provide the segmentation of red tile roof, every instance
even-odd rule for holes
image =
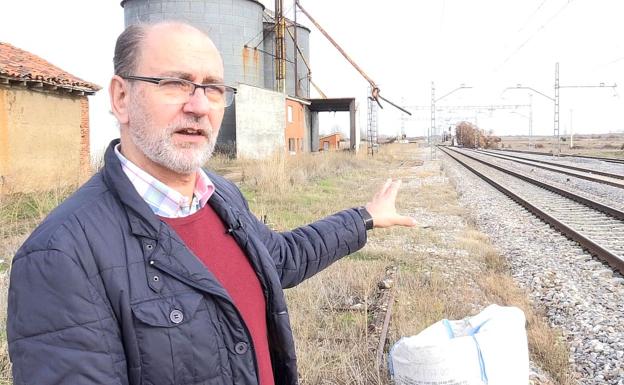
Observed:
[[[87,82],[64,71],[38,56],[4,42],[0,42],[0,78],[12,80],[31,82],[41,82],[45,84],[61,88],[82,91],[89,94],[93,94],[102,88],[94,83]]]

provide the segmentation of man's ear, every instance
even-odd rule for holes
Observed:
[[[129,94],[127,84],[124,79],[117,75],[114,75],[111,80],[109,87],[109,91],[111,107],[112,112],[116,117],[120,125],[124,125],[128,124],[128,112]]]

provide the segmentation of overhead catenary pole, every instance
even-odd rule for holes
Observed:
[[[406,117],[405,115],[401,115],[401,127],[400,131],[399,140],[404,140],[406,137],[405,129],[406,127]],[[405,106],[405,98],[401,98],[401,102],[402,106]]]
[[[573,128],[572,124],[573,120],[572,118],[573,114],[573,110],[571,108],[570,111],[570,121],[569,125],[570,129],[570,142],[569,146],[572,150],[574,146],[573,141]]]
[[[462,85],[448,92],[442,96],[438,98],[435,97],[435,86],[433,80],[431,83],[431,126],[429,130],[428,139],[428,143],[430,147],[431,158],[433,159],[435,152],[435,146],[433,146],[433,138],[436,134],[436,120],[435,116],[436,110],[436,103],[457,91],[461,89],[469,89],[473,87]]]
[[[554,86],[555,96],[554,98],[534,89],[534,88],[518,85],[514,87],[509,87],[505,88],[504,92],[510,89],[525,89],[530,90],[550,100],[554,103],[553,135],[555,142],[553,144],[553,155],[560,155],[561,151],[561,143],[559,125],[559,108],[560,104],[559,93],[561,88],[616,88],[618,84],[608,85],[601,83],[598,85],[560,85],[559,78],[559,63],[556,61],[555,68],[555,82]]]
[[[532,145],[533,125],[533,119],[532,100],[533,94],[529,94],[529,142],[528,146],[530,150]]]
[[[428,131],[427,140],[428,144],[431,145],[431,137],[433,130],[435,126],[435,101],[436,103],[435,96],[435,88],[433,80],[431,83],[431,113],[430,111],[431,117],[431,124]]]
[[[553,143],[553,155],[561,155],[561,143],[559,127],[559,87],[560,89],[559,80],[559,63],[557,62],[555,66],[555,79],[554,90],[555,94],[554,101],[554,132],[553,136],[557,143]]]

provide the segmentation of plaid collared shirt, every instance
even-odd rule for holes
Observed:
[[[150,207],[155,214],[162,217],[173,218],[189,216],[204,207],[211,195],[214,193],[215,187],[205,172],[201,169],[198,170],[197,175],[193,198],[190,200],[177,191],[169,187],[144,171],[121,154],[117,145],[114,150],[122,165],[122,168],[139,194]]]

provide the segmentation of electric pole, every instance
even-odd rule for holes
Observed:
[[[555,66],[555,78],[554,91],[555,93],[554,98],[547,95],[533,88],[519,85],[512,87],[508,87],[502,92],[504,92],[510,89],[525,89],[530,90],[550,100],[554,103],[554,117],[553,136],[556,143],[553,143],[553,155],[558,156],[561,152],[561,143],[559,125],[559,110],[560,104],[559,93],[561,88],[603,88],[607,87],[612,88],[616,88],[617,84],[609,85],[605,85],[603,82],[596,86],[594,85],[560,85],[559,80],[559,63],[557,62]]]
[[[529,149],[530,150],[532,146],[532,130],[533,119],[532,106],[532,98],[533,94],[529,94],[529,141],[528,145]]]
[[[435,126],[435,101],[436,103],[435,96],[435,88],[433,80],[431,83],[431,123],[430,127],[428,131],[427,140],[430,147],[431,145],[431,136]]]
[[[554,136],[556,143],[557,155],[561,155],[561,144],[559,126],[559,87],[560,89],[559,80],[559,63],[557,62],[555,66],[555,81],[554,90],[555,94],[554,101]],[[555,154],[555,147],[553,143],[553,154]]]
[[[573,144],[573,128],[572,124],[573,120],[573,111],[574,110],[570,109],[570,124],[569,122],[570,130],[570,143],[569,145],[570,149],[573,149],[574,145]]]

